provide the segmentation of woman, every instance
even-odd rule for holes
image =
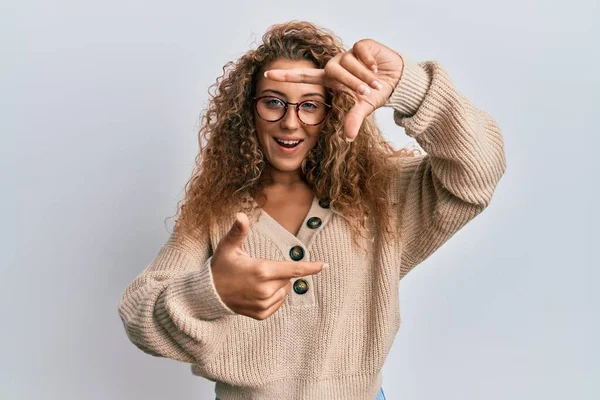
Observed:
[[[148,267],[128,285],[118,311],[130,340],[145,353],[192,363],[192,373],[216,382],[217,399],[383,399],[381,370],[400,324],[397,282],[488,206],[505,168],[503,141],[498,125],[487,113],[478,109],[456,90],[442,66],[435,61],[418,63],[372,39],[361,40],[347,51],[333,33],[306,22],[291,22],[270,27],[260,46],[227,66],[203,118],[197,166],[187,186],[173,234]],[[422,146],[426,154],[395,150],[382,138],[372,112],[381,106],[393,107],[395,122]]]

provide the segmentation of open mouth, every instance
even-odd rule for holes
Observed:
[[[293,140],[295,141],[287,140],[282,140],[275,138],[274,138],[277,143],[281,146],[285,148],[294,148],[298,146],[299,144],[303,142],[303,140]]]

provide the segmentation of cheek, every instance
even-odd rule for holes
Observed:
[[[266,143],[267,137],[269,134],[265,126],[261,123],[257,121],[256,123],[255,121],[255,127],[256,135],[260,144],[264,147]]]
[[[311,148],[315,146],[319,138],[320,132],[318,131],[314,131],[316,132],[310,133],[309,138],[306,139],[309,141],[310,145]]]

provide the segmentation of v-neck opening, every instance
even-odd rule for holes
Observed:
[[[311,205],[303,220],[299,230],[296,235],[286,229],[266,211],[261,206],[257,222],[254,226],[256,230],[268,238],[279,247],[283,254],[287,254],[291,247],[301,245],[304,249],[308,249],[320,231],[327,225],[333,214],[330,208],[321,206],[316,194],[313,197]]]
[[[315,205],[318,201],[316,195],[314,195],[311,201],[311,205],[305,216],[303,218],[301,226],[296,234],[293,233],[288,230],[282,225],[272,216],[265,210],[261,206],[261,211],[266,217],[266,218],[270,219],[273,224],[277,225],[278,229],[284,231],[288,234],[298,239],[298,237],[301,233],[307,219],[311,214]]]

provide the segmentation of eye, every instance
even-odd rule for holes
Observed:
[[[306,102],[302,103],[302,108],[306,108],[311,110],[313,109],[317,109],[320,107],[319,103],[313,102]]]
[[[276,98],[266,98],[262,101],[268,106],[274,108],[282,107],[285,105],[284,104],[280,99]]]

